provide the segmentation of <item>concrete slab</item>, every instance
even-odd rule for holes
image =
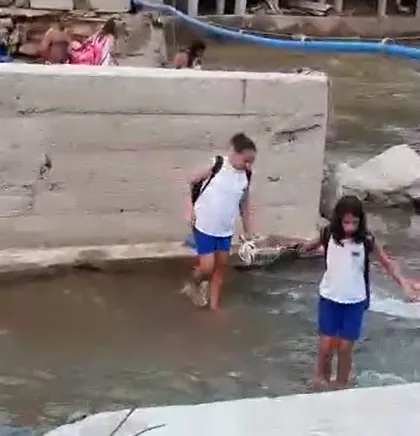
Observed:
[[[184,70],[126,67],[100,67],[63,65],[41,66],[32,64],[2,64],[0,73],[5,79],[0,82],[0,91],[9,104],[4,104],[0,113],[43,114],[52,112],[94,114],[120,113],[125,114],[146,114],[245,115],[265,115],[284,114],[287,106],[302,108],[308,92],[299,96],[299,82],[309,82],[303,87],[307,91],[312,86],[315,90],[309,94],[317,98],[321,92],[315,88],[326,90],[326,77],[322,74],[304,76],[291,74]],[[253,96],[252,88],[260,84],[260,97],[264,104]],[[276,80],[283,85],[273,94],[273,83]],[[325,97],[317,106],[322,113]],[[88,93],[73,91],[85,88],[89,89]],[[294,96],[298,103],[290,102],[290,96]],[[288,89],[291,83],[295,83],[292,92]],[[44,97],[41,101],[37,98],[41,93]],[[284,99],[280,105],[279,97],[283,95]],[[247,97],[250,88],[251,98]]]
[[[137,242],[182,239],[186,229],[183,219],[184,196],[187,188],[186,178],[189,171],[218,154],[227,153],[229,139],[235,132],[244,131],[257,142],[259,150],[252,186],[252,194],[257,207],[257,229],[260,233],[290,236],[311,236],[317,222],[328,109],[328,78],[322,74],[304,75],[214,71],[197,71],[118,67],[111,68],[0,64],[1,121],[4,126],[0,140],[0,157],[8,164],[0,168],[0,174],[9,184],[18,186],[36,181],[45,153],[51,158],[52,167],[45,187],[35,191],[31,211],[11,224],[8,218],[0,222],[0,232],[7,236],[2,243],[9,246],[13,238],[19,246],[23,241],[32,246],[47,240],[48,245],[110,243],[121,241]]]
[[[30,0],[30,7],[34,9],[42,9],[46,10],[50,9],[55,10],[72,10],[73,8],[73,1],[71,0]]]
[[[91,7],[99,12],[116,13],[123,12],[127,12],[130,8],[130,0],[90,0]]]
[[[319,435],[326,436],[353,436],[360,433],[360,428],[363,428],[363,434],[374,436],[393,436],[401,432],[405,436],[417,436],[420,423],[417,404],[420,400],[420,384],[404,385],[372,388],[289,396],[285,397],[248,399],[197,405],[139,408],[126,419],[118,432],[120,436],[129,436],[141,432],[145,433],[152,429],[155,436],[166,436],[191,435],[212,436],[222,433],[231,436],[268,436],[282,434],[297,436]],[[91,416],[77,423],[63,426],[50,432],[45,436],[93,436],[111,433],[128,414],[129,409],[115,412],[106,412]]]

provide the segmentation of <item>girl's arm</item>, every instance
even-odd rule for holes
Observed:
[[[41,55],[43,59],[47,61],[49,60],[48,58],[49,50],[53,40],[53,31],[51,27],[45,34],[41,42],[39,50],[39,54]]]
[[[249,188],[247,188],[242,198],[239,206],[242,223],[244,233],[245,237],[249,237],[252,233],[252,223],[251,208],[250,193]]]
[[[320,235],[317,235],[317,236],[309,240],[303,240],[303,241],[299,243],[299,251],[304,253],[305,252],[316,250],[318,248],[322,245]]]
[[[383,267],[394,280],[401,286],[406,297],[410,301],[416,301],[417,299],[415,295],[414,295],[412,283],[402,274],[399,268],[397,263],[392,260],[391,259],[380,245],[374,240],[373,251],[377,258],[380,263]]]

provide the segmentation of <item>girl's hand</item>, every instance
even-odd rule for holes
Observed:
[[[420,283],[416,282],[412,280],[405,280],[402,284],[403,291],[407,302],[416,302],[420,301],[420,299],[418,293],[420,290]]]

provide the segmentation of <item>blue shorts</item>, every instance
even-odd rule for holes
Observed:
[[[366,307],[366,301],[346,304],[336,302],[320,296],[318,307],[318,333],[321,335],[333,337],[337,337],[351,341],[355,341],[360,337],[363,318]]]
[[[196,250],[198,255],[204,255],[213,253],[217,251],[230,251],[232,236],[224,237],[220,237],[208,235],[194,228],[193,232],[195,241]]]

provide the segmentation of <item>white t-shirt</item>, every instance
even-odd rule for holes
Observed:
[[[232,167],[227,158],[224,158],[222,167],[198,198],[194,206],[195,218],[195,226],[199,231],[208,235],[219,237],[225,237],[232,236],[234,232],[235,221],[239,214],[239,204],[248,186],[248,180],[245,171],[236,169]],[[207,182],[203,181],[203,186]]]
[[[323,297],[339,303],[357,303],[366,299],[366,286],[364,274],[365,268],[365,248],[363,243],[358,244],[348,239],[342,241],[342,246],[336,243],[332,237],[330,237],[327,250],[327,267],[320,284],[320,295]]]

